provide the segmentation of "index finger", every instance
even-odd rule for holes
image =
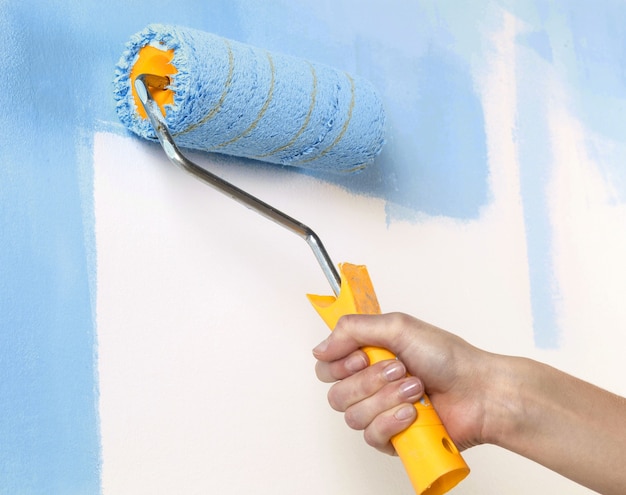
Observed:
[[[345,358],[329,362],[317,361],[315,368],[316,374],[319,380],[326,383],[330,383],[344,379],[365,368],[369,365],[369,360],[366,354],[360,350],[356,350]]]

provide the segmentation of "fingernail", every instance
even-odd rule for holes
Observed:
[[[325,352],[328,347],[329,343],[328,338],[327,338],[319,344],[313,349],[313,353],[316,354],[320,354],[324,352]]]
[[[349,371],[354,373],[360,371],[368,366],[368,362],[364,355],[357,354],[359,355],[354,355],[348,358],[345,363],[345,368]]]
[[[383,371],[383,374],[386,380],[390,382],[401,378],[406,375],[406,371],[404,365],[400,362],[394,362],[386,367]]]
[[[398,420],[403,421],[413,417],[415,413],[415,407],[411,405],[405,405],[397,410],[394,414],[394,417]]]
[[[412,378],[401,385],[399,389],[399,393],[403,399],[408,400],[419,397],[423,393],[422,384],[418,379]]]

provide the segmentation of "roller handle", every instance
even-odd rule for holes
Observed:
[[[417,412],[417,419],[408,428],[391,439],[393,445],[403,464],[416,493],[420,495],[441,495],[449,491],[469,474],[469,468],[451,439],[427,396],[425,395],[415,405]],[[340,265],[341,289],[339,297],[308,295],[308,299],[332,331],[341,317],[348,314],[381,314],[380,308],[366,267],[345,263]],[[396,359],[395,355],[388,350],[376,347],[363,347],[364,351],[368,356],[371,365],[384,360]]]

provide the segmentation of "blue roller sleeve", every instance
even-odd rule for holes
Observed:
[[[172,78],[171,89],[175,92],[174,104],[166,106],[166,121],[179,146],[188,148],[256,159],[278,164],[335,172],[350,171],[368,164],[379,154],[384,142],[384,113],[381,101],[374,88],[368,81],[323,65],[257,48],[194,29],[154,24],[148,26],[130,39],[115,71],[114,89],[118,116],[125,126],[141,137],[154,140],[156,136],[149,122],[139,115],[131,90],[130,72],[141,48],[147,45],[174,50],[173,64],[178,72]]]

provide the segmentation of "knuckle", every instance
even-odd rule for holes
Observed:
[[[367,425],[363,425],[361,420],[357,412],[352,408],[348,408],[344,415],[344,419],[346,423],[351,429],[357,430],[361,430]]]
[[[409,317],[407,314],[399,312],[392,312],[387,315],[389,319],[391,324],[395,326],[403,326],[407,324]]]
[[[335,327],[335,331],[340,330],[346,330],[344,329],[349,328],[353,325],[354,319],[358,316],[354,314],[346,314],[341,317],[338,321]]]
[[[388,315],[389,319],[389,323],[391,327],[397,329],[397,331],[402,332],[409,327],[416,323],[413,317],[404,313],[399,312],[395,312]]]
[[[338,392],[336,387],[333,385],[329,390],[327,394],[327,399],[329,404],[331,408],[339,412],[344,412],[346,408],[342,406],[341,396]]]
[[[394,436],[404,430],[407,426],[407,421],[412,420],[411,416],[401,419],[394,417],[394,410],[389,410],[376,416],[364,431],[364,438],[367,444],[377,449],[387,453],[391,453],[395,450],[391,446],[390,440]]]

